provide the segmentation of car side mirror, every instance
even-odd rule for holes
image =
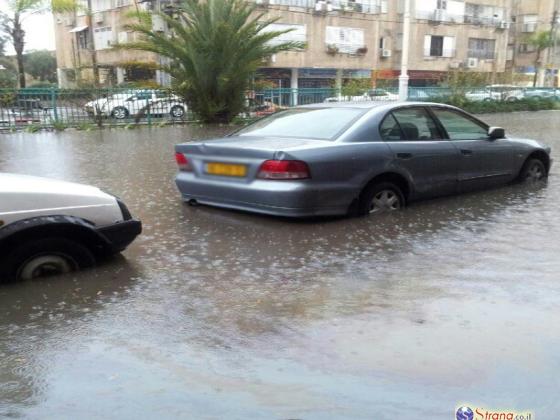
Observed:
[[[505,138],[505,131],[503,128],[499,127],[490,127],[488,131],[488,135],[490,139],[498,139]]]

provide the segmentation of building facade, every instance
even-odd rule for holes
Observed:
[[[316,88],[340,86],[346,79],[370,79],[372,84],[381,82],[394,83],[398,77],[401,60],[404,0],[257,0],[258,12],[279,20],[270,29],[293,29],[276,41],[293,40],[306,42],[305,50],[277,54],[264,64],[258,75],[278,88]],[[535,53],[525,41],[531,32],[554,29],[551,24],[557,0],[412,0],[411,45],[409,59],[409,73],[412,86],[434,85],[450,71],[459,69],[487,73],[492,77],[506,72],[534,70]],[[128,14],[136,9],[159,10],[165,6],[165,0],[136,2],[132,0],[91,0],[91,13],[89,17],[83,12],[72,15],[58,15],[55,20],[59,80],[61,86],[72,86],[92,79],[92,58],[96,58],[100,82],[105,85],[117,85],[129,81],[149,79],[164,86],[170,80],[155,69],[162,59],[149,53],[111,49],[115,42],[123,43],[134,39],[135,34],[126,30]],[[154,29],[165,31],[164,23],[155,18]]]

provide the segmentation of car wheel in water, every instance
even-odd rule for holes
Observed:
[[[395,184],[388,182],[382,182],[369,186],[362,194],[359,204],[359,215],[378,214],[385,213],[399,210],[405,206],[405,198],[400,188]]]
[[[519,178],[521,182],[532,183],[542,181],[547,178],[547,173],[546,168],[543,162],[539,159],[529,159],[524,165],[520,173],[520,177]]]
[[[125,119],[129,114],[128,110],[125,107],[119,106],[113,109],[111,113],[112,117],[116,119]]]
[[[3,271],[0,272],[0,281],[5,281],[32,280],[38,278],[67,273],[77,270],[93,266],[95,263],[95,258],[91,251],[83,245],[75,241],[64,238],[47,238],[38,240],[31,241],[18,247],[8,254],[4,260],[0,262],[3,266]]]

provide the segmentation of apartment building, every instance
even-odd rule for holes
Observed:
[[[399,74],[402,46],[402,28],[404,0],[255,0],[258,6],[258,11],[279,20],[270,29],[294,29],[276,41],[293,40],[304,41],[307,46],[305,50],[277,54],[264,64],[258,75],[279,87],[328,87],[341,85],[346,78],[369,78],[373,84],[380,81],[394,84]],[[551,18],[555,0],[412,0],[411,45],[409,59],[410,85],[415,86],[436,84],[449,70],[458,69],[489,73],[493,75],[520,68],[526,71],[531,61],[531,52],[524,47],[522,33],[546,27],[546,20]],[[126,31],[127,13],[134,9],[157,10],[166,6],[168,0],[137,1],[133,0],[91,0],[91,20],[83,12],[75,15],[61,15],[56,17],[56,36],[60,86],[71,86],[92,76],[92,46],[96,51],[101,84],[117,84],[143,77],[149,77],[162,84],[168,83],[166,76],[154,70],[135,71],[132,63],[151,63],[153,69],[161,62],[159,57],[142,52],[111,50],[112,43],[134,39],[135,34]],[[166,30],[161,21],[154,19],[155,30]]]

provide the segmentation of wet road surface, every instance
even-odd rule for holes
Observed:
[[[144,234],[121,256],[91,271],[45,280],[0,287],[0,417],[69,419],[84,418],[230,418],[305,419],[350,418],[360,419],[453,418],[455,407],[465,404],[474,408],[532,410],[538,419],[558,418],[560,381],[560,166],[554,166],[547,187],[534,189],[517,186],[416,204],[398,214],[375,218],[299,222],[182,204],[173,183],[175,168],[172,145],[180,141],[217,135],[225,129],[204,130],[193,126],[150,129],[1,135],[0,140],[0,171],[31,174],[93,184],[121,196],[144,225]],[[540,112],[489,116],[486,121],[509,128],[507,132],[547,141],[560,162],[560,112]]]

